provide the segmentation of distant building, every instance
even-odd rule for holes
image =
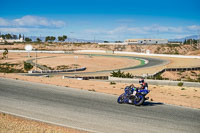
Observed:
[[[168,44],[168,39],[128,39],[123,42],[119,43],[99,43],[97,44],[104,45],[127,45],[142,44]]]
[[[0,42],[3,43],[8,42],[9,43],[20,42],[24,42],[23,38],[17,39],[3,39],[1,36],[0,38]]]
[[[107,43],[97,43],[100,45],[129,45],[126,43],[114,43],[110,42],[112,43],[109,42]]]
[[[127,43],[128,45],[137,44],[167,44],[168,43],[168,39],[128,39],[123,42]]]

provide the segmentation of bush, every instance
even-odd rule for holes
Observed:
[[[111,71],[111,76],[114,77],[128,78],[133,78],[134,77],[131,73],[127,73],[121,72],[119,69],[117,72],[113,71],[112,73]]]
[[[0,64],[0,72],[7,73],[22,73],[25,72],[21,69],[16,69],[15,66],[19,66],[19,64],[14,64],[2,63],[4,64]]]
[[[110,85],[115,85],[117,83],[113,82],[110,82]]]
[[[179,82],[177,85],[181,87],[182,85],[183,87],[183,82]]]
[[[181,88],[181,90],[185,90],[185,88]]]
[[[180,47],[180,44],[167,44],[167,47],[173,48],[174,47]]]
[[[31,70],[33,67],[30,63],[24,62],[24,69],[27,71]]]

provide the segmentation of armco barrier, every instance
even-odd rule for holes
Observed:
[[[146,76],[149,77],[153,77],[162,73],[166,71],[187,71],[196,70],[200,70],[200,67],[190,67],[186,68],[166,68],[151,75]]]
[[[53,73],[66,72],[71,72],[78,71],[82,71],[86,70],[86,67],[82,67],[84,68],[73,69],[59,70],[44,70],[38,71],[32,70],[34,71],[30,71],[27,73]]]
[[[155,80],[145,79],[145,83],[146,82],[150,85],[163,85],[174,86],[178,86],[178,83],[182,82],[184,87],[200,87],[200,83],[198,82],[192,82],[178,81],[162,80]],[[133,79],[123,78],[109,77],[108,80],[110,81],[119,82],[128,83],[132,84],[132,83],[136,84],[140,84],[138,83],[139,81],[139,79]]]
[[[63,76],[63,79],[68,78],[78,79],[83,80],[88,80],[92,79],[103,80],[108,80],[108,76]]]

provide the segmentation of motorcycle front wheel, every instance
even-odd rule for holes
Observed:
[[[119,96],[117,100],[118,103],[120,104],[124,103],[124,98],[125,98],[124,94],[123,94]]]

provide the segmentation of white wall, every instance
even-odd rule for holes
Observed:
[[[17,42],[23,42],[23,38],[17,39],[4,39],[0,38],[0,42],[6,42],[10,43]]]

